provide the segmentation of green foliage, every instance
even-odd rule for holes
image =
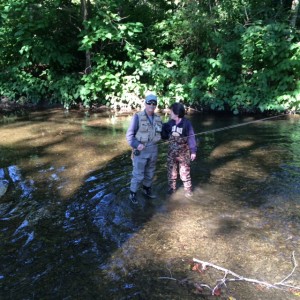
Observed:
[[[299,109],[300,97],[299,69],[300,55],[299,31],[289,25],[289,7],[287,2],[272,1],[226,0],[217,2],[153,0],[149,1],[121,0],[103,0],[87,1],[87,18],[83,21],[80,1],[62,0],[49,0],[41,2],[34,0],[8,0],[0,2],[0,95],[18,101],[60,103],[67,107],[80,102],[87,107],[95,103],[116,107],[126,104],[137,107],[146,90],[154,90],[159,96],[159,106],[165,107],[176,101],[210,110],[229,110],[235,113],[276,110]]]
[[[295,109],[299,108],[299,102],[295,96],[297,94],[296,87],[299,77],[299,56],[298,51],[299,37],[287,23],[264,22],[261,20],[243,27],[238,21],[242,18],[235,18],[236,24],[227,21],[233,14],[242,15],[237,13],[242,7],[238,7],[238,2],[225,2],[222,5],[210,8],[210,12],[219,17],[206,22],[206,33],[202,25],[202,33],[197,27],[193,28],[196,34],[188,33],[193,39],[188,40],[189,46],[185,47],[185,51],[190,52],[185,55],[187,73],[189,77],[189,88],[190,102],[208,109],[217,110],[229,109],[236,114],[242,112],[274,110]],[[194,19],[207,14],[204,6],[200,8],[194,2],[191,10],[195,15],[185,19],[187,24],[196,23]],[[248,11],[246,16],[249,20],[257,2],[244,8]],[[190,14],[187,8],[185,13]],[[256,12],[261,10],[256,7]],[[184,30],[185,34],[189,30]]]
[[[139,83],[140,78],[143,73],[141,69],[141,59],[142,53],[135,41],[136,37],[142,30],[142,23],[124,23],[117,14],[110,11],[96,11],[94,17],[87,22],[84,30],[81,35],[83,39],[79,50],[92,51],[93,55],[92,64],[92,73],[84,75],[83,79],[84,85],[81,90],[81,98],[85,106],[89,106],[92,102],[99,102],[106,105],[115,107],[119,105],[123,102],[130,102],[129,95],[139,95],[142,87]]]
[[[59,78],[55,73],[54,75],[54,79],[48,90],[49,97],[48,101],[51,103],[61,103],[66,108],[70,108],[74,104],[80,101],[81,99],[82,90],[84,89],[84,86],[80,84],[80,80],[78,76],[72,75],[66,75]],[[51,82],[51,74],[48,77],[49,82]]]
[[[0,38],[1,42],[0,59],[0,94],[7,97],[12,100],[33,103],[38,103],[42,101],[56,101],[64,104],[75,101],[62,92],[61,81],[61,77],[69,78],[72,75],[59,75],[76,69],[77,60],[79,56],[75,50],[78,46],[76,36],[76,23],[71,21],[71,17],[77,14],[76,7],[66,1],[46,1],[41,4],[39,2],[31,0],[19,0],[17,1],[7,1],[0,5],[1,17],[1,21]],[[67,85],[64,90],[71,89]],[[66,80],[64,84],[70,84]],[[66,6],[69,4],[68,11]]]
[[[242,64],[240,81],[241,83],[235,90],[234,98],[236,101],[236,108],[243,105],[247,110],[250,107],[257,107],[260,111],[271,110],[284,110],[292,107],[295,99],[291,92],[295,90],[299,71],[299,46],[292,44],[291,41],[293,34],[292,30],[285,24],[274,24],[252,26],[245,31],[241,39],[242,42],[241,53]]]

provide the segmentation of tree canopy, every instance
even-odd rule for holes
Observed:
[[[0,0],[0,96],[12,101],[31,103],[62,103],[66,108],[81,102],[86,108],[96,104],[118,107],[125,103],[134,108],[140,103],[136,100],[142,98],[147,90],[154,90],[159,97],[159,107],[166,107],[177,101],[206,110],[230,111],[234,113],[273,111],[298,110],[300,103],[300,42],[298,12],[299,0],[212,0],[206,1],[184,0],[76,0]]]

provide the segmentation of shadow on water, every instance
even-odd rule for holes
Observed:
[[[221,265],[243,275],[271,281],[280,280],[292,270],[289,264],[291,252],[299,248],[299,231],[300,227],[299,208],[299,134],[299,119],[281,119],[197,137],[200,143],[197,161],[192,164],[192,175],[194,186],[194,196],[190,199],[184,198],[181,183],[175,194],[167,199],[166,160],[166,142],[160,145],[154,189],[158,196],[153,202],[139,194],[139,205],[131,206],[128,200],[128,189],[132,166],[128,149],[124,140],[124,135],[129,119],[122,119],[115,124],[109,117],[67,115],[54,111],[44,114],[37,114],[0,128],[4,141],[16,130],[21,132],[0,146],[1,159],[0,178],[2,193],[0,208],[0,266],[0,299],[216,299],[207,291],[199,295],[195,291],[195,282],[208,282],[212,285],[224,275],[212,272],[208,274],[196,274],[189,269],[190,259],[195,257]],[[237,299],[293,299],[293,295],[277,291],[257,290],[255,286],[239,283],[224,289],[221,300],[233,296]],[[196,132],[212,129],[239,123],[242,119],[197,115],[191,117]],[[294,274],[299,279],[299,271]]]
[[[11,196],[19,201],[8,201],[1,206],[1,223],[8,225],[2,228],[2,235],[9,238],[2,240],[1,264],[3,268],[2,289],[4,298],[50,298],[63,299],[67,297],[99,297],[99,292],[104,298],[109,296],[109,288],[104,290],[105,277],[101,268],[114,251],[119,248],[150,219],[154,212],[155,203],[150,203],[148,199],[140,197],[139,205],[131,206],[128,200],[128,178],[131,168],[128,152],[115,158],[104,167],[99,170],[89,174],[81,188],[65,203],[58,199],[56,194],[52,200],[47,197],[47,204],[38,198],[33,184],[22,177],[21,170],[15,166],[11,166],[1,173],[0,179],[5,177],[12,181]],[[102,278],[101,282],[94,282],[96,278]]]

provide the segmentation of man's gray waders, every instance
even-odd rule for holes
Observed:
[[[156,167],[156,163],[158,155],[158,148],[157,144],[148,143],[145,148],[141,151],[139,155],[133,157],[133,169],[131,182],[130,189],[133,192],[137,192],[141,184],[147,187],[151,186],[155,171]]]

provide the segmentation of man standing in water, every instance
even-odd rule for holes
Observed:
[[[171,194],[176,191],[176,183],[178,175],[178,171],[184,187],[186,197],[192,197],[192,185],[190,171],[190,163],[195,160],[197,148],[194,131],[191,122],[184,117],[186,111],[182,103],[173,103],[170,108],[170,120],[166,123],[163,124],[162,137],[169,140],[169,144],[167,160],[168,176],[168,182],[169,188],[168,193]]]
[[[133,168],[130,189],[130,194],[129,199],[133,204],[137,204],[137,191],[142,183],[142,188],[143,194],[150,198],[155,198],[152,192],[151,188],[156,166],[158,151],[157,142],[161,139],[162,123],[161,117],[154,113],[157,105],[157,96],[153,94],[148,94],[145,99],[145,109],[142,111],[135,114],[132,119],[126,134],[127,143],[133,148]]]

